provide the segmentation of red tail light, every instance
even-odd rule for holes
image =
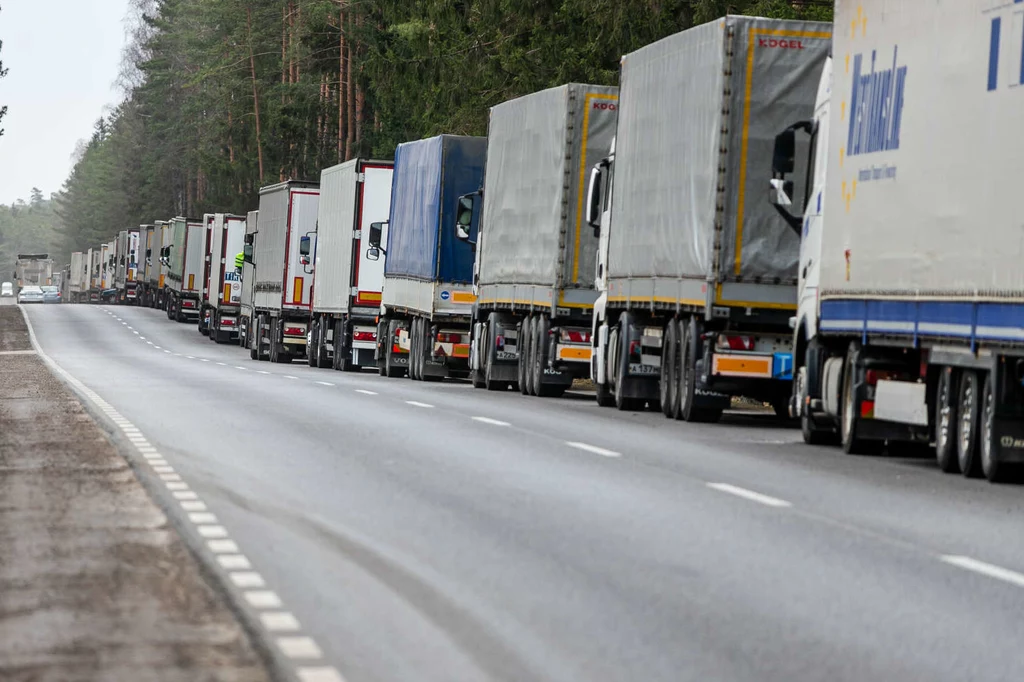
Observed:
[[[441,343],[450,343],[457,344],[462,343],[462,335],[453,333],[437,333],[437,341]]]
[[[233,319],[228,318],[224,318],[220,320],[220,325],[223,326],[234,326],[237,322]]]
[[[305,329],[301,327],[287,326],[284,329],[284,336],[305,336]]]
[[[721,334],[718,339],[718,346],[721,348],[736,351],[753,351],[755,347],[755,341],[753,336],[738,336]]]
[[[182,307],[185,308],[195,308],[196,304],[195,301],[188,299],[182,301]]]
[[[860,409],[860,416],[863,418],[873,418],[874,408],[875,404],[874,401],[868,401],[866,400],[861,402]]]
[[[376,341],[376,333],[368,331],[356,331],[353,335],[353,341]]]

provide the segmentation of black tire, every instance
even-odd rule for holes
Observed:
[[[981,469],[986,479],[991,483],[999,483],[1007,480],[1008,468],[1006,464],[1002,463],[1000,445],[996,440],[995,417],[997,396],[995,382],[995,374],[991,372],[985,378],[981,413],[980,436],[980,451]]]
[[[424,360],[424,347],[423,320],[417,317],[412,320],[410,324],[410,342],[409,365],[409,375],[411,379],[418,381],[423,380]]]
[[[979,450],[979,424],[981,417],[982,381],[977,371],[963,370],[961,377],[958,394],[957,447],[957,455],[960,470],[965,477],[976,478],[981,474]]]
[[[615,361],[616,378],[614,395],[616,408],[621,411],[638,411],[643,409],[644,405],[642,401],[624,396],[624,387],[628,374],[629,358],[628,331],[632,323],[632,316],[628,313],[622,313],[620,317],[617,350]]]
[[[325,341],[326,337],[325,328],[332,324],[333,321],[329,318],[320,318],[320,322],[318,326],[318,333],[317,337],[315,366],[320,369],[328,369],[332,368],[333,362],[327,355],[327,346]],[[338,332],[335,329],[335,338]]]
[[[770,403],[777,418],[784,422],[791,422],[793,421],[789,413],[789,396],[776,396]]]
[[[431,328],[431,320],[424,318],[421,321],[421,349],[420,372],[421,380],[427,382],[441,382],[446,378],[444,375],[428,374],[426,371],[426,364],[433,358],[433,346],[435,336]]]
[[[957,451],[956,425],[958,421],[958,387],[959,371],[948,367],[941,370],[937,384],[934,405],[935,414],[933,419],[935,426],[935,454],[937,463],[941,471],[948,473],[960,473],[960,466]]]
[[[805,399],[807,395],[807,369],[805,365],[798,369],[794,382],[794,389],[796,393],[796,400],[803,441],[809,445],[839,445],[839,435],[832,429],[823,429],[816,426],[813,422]]]
[[[528,316],[523,320],[519,337],[521,342],[520,351],[520,392],[524,395],[532,395],[532,371],[533,323],[533,316]]]
[[[661,359],[661,374],[659,380],[660,405],[662,413],[668,418],[674,418],[678,407],[678,384],[675,376],[676,372],[678,351],[677,347],[678,341],[678,322],[674,319],[668,322],[664,331]]]
[[[496,346],[495,333],[495,320],[493,316],[486,323],[484,338],[485,344],[482,350],[484,353],[484,387],[489,391],[505,391],[508,387],[508,382],[495,380],[492,378],[494,362],[494,354]]]
[[[385,376],[389,378],[396,378],[405,374],[405,370],[393,366],[391,361],[393,353],[393,345],[391,342],[393,335],[395,322],[389,322],[387,329],[388,332],[387,337],[389,341],[386,348],[385,361]]]
[[[679,372],[680,376],[679,387],[679,413],[682,420],[691,423],[715,423],[719,421],[723,410],[696,407],[696,389],[697,383],[696,364],[699,347],[700,330],[695,319],[680,320],[679,350]]]
[[[247,328],[246,335],[246,339],[249,349],[249,355],[251,360],[258,361],[260,360],[259,333],[259,317],[254,324],[251,320]],[[253,329],[256,329],[256,334],[253,334]]]
[[[855,362],[859,348],[859,344],[851,344],[844,364],[841,424],[841,443],[844,451],[848,454],[877,454],[884,445],[884,441],[877,441],[867,440],[857,437],[856,432],[859,419],[859,401],[856,400],[854,388],[856,371]]]
[[[533,395],[540,397],[559,397],[558,386],[545,385],[544,378],[548,359],[550,320],[546,314],[541,314],[535,317],[534,326],[534,346],[532,363],[533,373]]]
[[[379,376],[386,377],[386,363],[391,340],[389,334],[389,326],[386,320],[378,322],[377,333],[377,364]]]
[[[615,407],[615,394],[613,389],[613,385],[609,378],[615,374],[616,366],[613,362],[613,356],[617,354],[617,344],[618,330],[613,328],[609,330],[608,337],[608,342],[603,349],[605,365],[605,384],[596,383],[596,397],[598,405],[602,407]]]

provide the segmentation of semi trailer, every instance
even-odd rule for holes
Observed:
[[[618,88],[578,84],[568,84],[509,101],[491,109],[488,129],[486,167],[482,191],[461,198],[456,227],[459,238],[475,247],[473,323],[471,333],[469,365],[474,386],[499,391],[515,385],[526,395],[559,396],[577,379],[590,377],[592,313],[597,294],[594,281],[598,240],[584,220],[584,193],[591,166],[608,156],[615,131]]]
[[[79,303],[86,299],[88,294],[88,254],[84,252],[73,252],[71,255],[71,260],[66,284],[67,292],[65,300],[72,303]]]
[[[204,304],[200,316],[208,338],[218,343],[226,343],[237,339],[241,296],[241,274],[235,264],[235,256],[242,251],[245,236],[246,222],[245,217],[219,213],[212,215],[209,230],[210,244],[208,257]]]
[[[195,321],[199,315],[205,247],[204,238],[204,226],[201,221],[178,216],[169,222],[171,244],[163,249],[167,268],[165,287],[166,312],[169,319],[174,319],[179,322]]]
[[[377,318],[380,308],[385,262],[371,259],[367,252],[371,224],[386,221],[389,217],[393,169],[393,162],[356,159],[324,170],[321,175],[317,226],[314,234],[300,240],[300,253],[311,262],[314,280],[308,340],[309,344],[307,359],[310,366],[348,371],[374,366]]]
[[[87,258],[89,265],[87,300],[91,303],[99,302],[101,300],[102,270],[102,247],[94,247],[87,250]]]
[[[1024,460],[1024,283],[1019,254],[1020,219],[1015,190],[1024,141],[1018,134],[1021,39],[1012,4],[945,3],[905,0],[896,13],[888,1],[837,2],[834,57],[820,80],[813,117],[795,118],[776,140],[772,182],[774,204],[802,233],[799,310],[793,320],[797,367],[792,408],[808,444],[839,441],[846,452],[919,451],[933,447],[941,470],[998,481]],[[809,137],[812,142],[805,153],[798,143]]]
[[[731,16],[669,36],[622,58],[616,139],[613,151],[591,174],[587,218],[599,237],[597,272],[599,295],[592,322],[592,373],[599,403],[625,409],[659,406],[667,417],[695,421],[717,421],[735,395],[770,403],[781,417],[788,414],[792,364],[790,319],[796,306],[799,234],[763,200],[763,169],[767,167],[779,124],[810,115],[816,83],[830,48],[831,26],[827,24]]]
[[[120,232],[117,239],[116,252],[115,288],[117,289],[117,302],[128,305],[140,305],[140,287],[141,273],[139,265],[140,239],[140,232],[138,228],[132,228]]]
[[[48,254],[18,254],[13,275],[15,286],[20,289],[26,286],[41,286],[52,285],[54,277],[53,261]]]
[[[248,212],[243,239],[243,251],[244,257],[241,274],[240,300],[239,311],[239,329],[238,340],[242,348],[250,349],[250,358],[257,359],[257,347],[251,344],[251,332],[256,317],[254,313],[255,247],[255,237],[258,227],[259,210]]]
[[[151,299],[154,294],[154,290],[150,282],[153,267],[158,265],[158,258],[154,257],[154,245],[155,225],[145,224],[139,226],[139,261],[138,266],[139,272],[138,276],[139,282],[139,305],[151,308]]]
[[[251,354],[258,359],[282,363],[305,357],[311,298],[312,279],[303,262],[300,247],[300,238],[313,234],[316,228],[319,194],[319,183],[290,180],[260,189],[258,230],[252,245],[246,245],[244,257],[255,265],[253,312],[256,322],[250,341]]]
[[[152,261],[148,273],[148,282],[150,295],[149,302],[149,307],[166,310],[167,306],[167,277],[169,266],[168,256],[173,239],[173,232],[170,221],[155,221],[153,232],[150,261]]]
[[[371,224],[367,256],[372,259],[385,255],[384,280],[377,333],[376,360],[380,374],[391,377],[406,374],[416,380],[440,380],[446,377],[468,375],[469,337],[473,301],[472,284],[474,254],[471,246],[458,239],[452,227],[461,196],[479,190],[483,177],[487,138],[444,135],[399,145],[396,151],[389,221]]]

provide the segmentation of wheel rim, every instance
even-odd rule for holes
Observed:
[[[948,376],[948,372],[944,372],[940,382],[939,400],[940,404],[939,411],[939,422],[937,430],[937,449],[944,448],[949,441],[951,424],[950,419],[951,409],[949,404],[950,400],[950,382]]]
[[[844,383],[844,392],[843,421],[842,419],[844,441],[849,442],[852,437],[854,418],[854,408],[855,408],[853,396],[852,382],[847,379]],[[853,371],[851,366],[847,371]]]
[[[959,440],[960,452],[965,454],[969,452],[971,445],[971,435],[973,431],[974,423],[974,402],[976,399],[973,375],[966,375],[964,381],[964,387],[962,391]]]
[[[992,434],[994,415],[994,398],[988,389],[984,394],[983,408],[984,412],[981,426],[982,432],[981,451],[982,463],[986,472],[990,471],[993,463],[992,454]]]
[[[684,413],[692,408],[693,394],[691,384],[693,380],[692,371],[689,361],[690,334],[688,328],[682,328],[679,341],[680,350],[679,365],[680,380],[679,383],[681,394],[680,399],[681,407]]]

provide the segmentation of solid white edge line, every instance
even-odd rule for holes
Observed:
[[[1024,574],[974,559],[968,556],[954,555],[943,555],[939,558],[945,563],[1020,587],[1024,587]]]
[[[566,441],[566,444],[574,448],[610,458],[616,458],[621,457],[621,453],[600,447],[580,442]]]
[[[769,496],[726,483],[706,483],[707,487],[768,506],[776,508],[786,508],[792,506],[790,502]]]
[[[502,421],[486,417],[480,416],[475,416],[470,419],[478,422],[491,425],[498,426],[506,427],[512,425],[508,422]]]

